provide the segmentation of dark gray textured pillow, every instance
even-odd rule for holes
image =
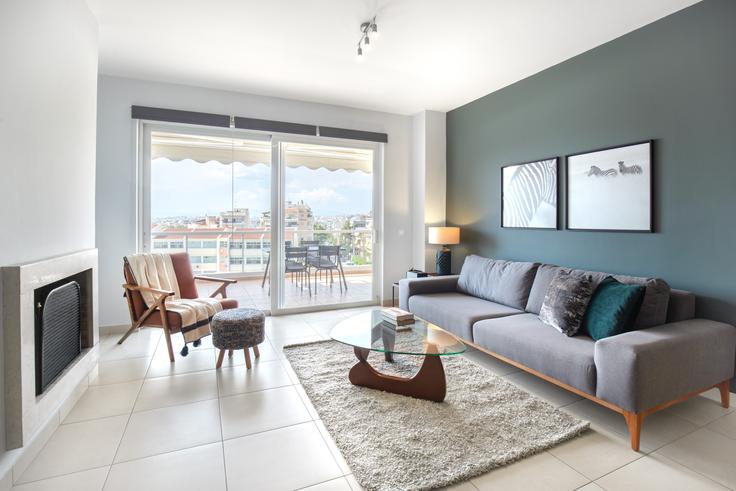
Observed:
[[[588,305],[594,291],[595,286],[591,275],[579,275],[560,269],[548,287],[539,315],[540,320],[568,336],[574,336],[580,328]]]

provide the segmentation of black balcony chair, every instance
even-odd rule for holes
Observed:
[[[315,295],[317,290],[317,276],[321,276],[322,271],[329,271],[329,277],[330,285],[334,284],[334,279],[333,272],[336,270],[339,276],[338,281],[341,293],[343,292],[343,284],[347,292],[347,285],[340,257],[341,246],[320,245],[316,257],[309,257],[309,266],[316,269],[315,276]]]
[[[264,288],[266,280],[268,276],[270,271],[271,249],[270,244],[267,249],[265,247],[264,249],[267,255],[267,260],[265,269],[263,274],[261,287]],[[285,246],[287,247],[291,246],[292,241],[285,241]],[[270,288],[269,290],[269,296],[270,294]]]
[[[299,286],[300,284],[302,292],[305,281],[308,287],[310,298],[312,293],[310,279],[310,274],[308,260],[308,251],[307,247],[295,247],[287,246],[285,249],[285,274],[291,273],[292,281],[296,281]]]

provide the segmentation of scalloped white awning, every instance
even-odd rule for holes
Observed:
[[[225,165],[237,162],[248,166],[259,164],[271,165],[271,141],[266,141],[154,132],[152,136],[151,149],[151,159],[164,158],[173,161],[180,161],[190,159],[200,163],[215,161]],[[302,166],[312,169],[324,168],[331,171],[342,169],[349,172],[359,171],[369,173],[372,169],[373,158],[371,150],[293,143],[287,143],[285,157],[287,167],[298,167]]]

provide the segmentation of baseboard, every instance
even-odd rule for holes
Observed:
[[[114,325],[100,326],[99,329],[100,335],[120,334],[124,334],[131,327],[130,324],[120,324],[118,325]]]

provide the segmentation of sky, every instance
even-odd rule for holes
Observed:
[[[214,161],[202,164],[189,160],[173,162],[165,158],[157,158],[151,162],[151,219],[178,216],[201,216],[205,214],[216,214],[233,208],[249,208],[251,218],[259,217],[262,212],[270,209],[270,166],[259,164],[248,166],[242,164],[224,165]],[[370,212],[372,199],[372,175],[363,172],[329,171],[323,168],[314,170],[303,167],[287,168],[285,178],[285,200],[295,202],[301,200],[310,205],[315,216],[349,215]]]

